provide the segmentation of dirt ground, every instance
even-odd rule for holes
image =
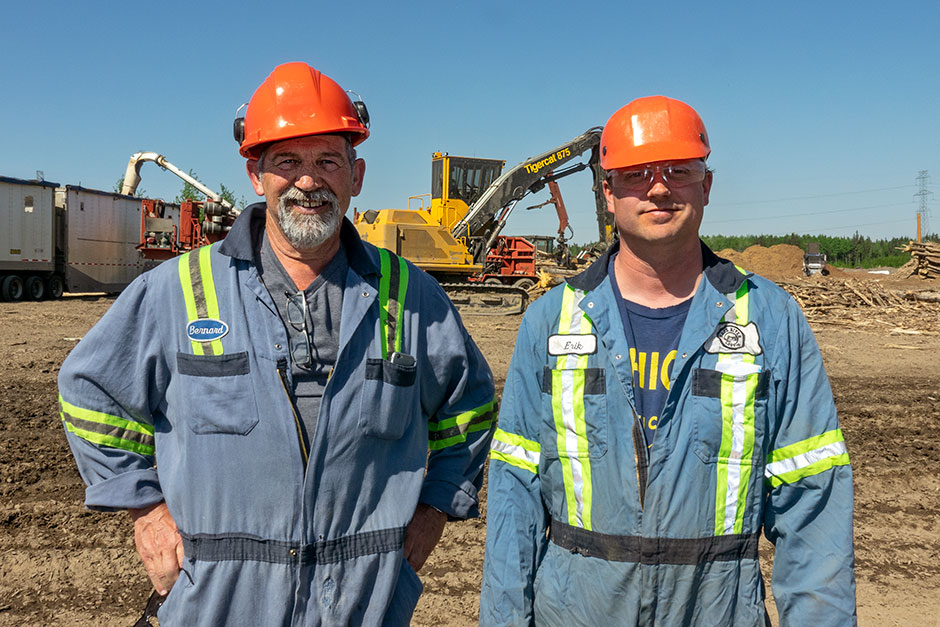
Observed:
[[[88,513],[82,506],[83,487],[69,453],[57,415],[56,372],[68,352],[114,300],[103,296],[68,296],[60,302],[0,304],[0,568],[0,625],[130,626],[138,618],[149,593],[149,583],[135,553],[127,514]],[[855,534],[860,625],[911,626],[940,625],[940,365],[940,304],[920,304],[896,314],[889,309],[873,309],[846,316],[811,316],[831,379],[843,428],[854,467],[856,492]],[[413,620],[415,625],[475,625],[476,621],[486,519],[448,524],[443,540],[421,573],[426,589]],[[490,362],[501,390],[520,317],[466,317],[467,326]],[[878,281],[881,289],[894,291],[939,289],[929,282],[855,273],[857,281]],[[761,552],[768,574],[773,548],[765,544]]]

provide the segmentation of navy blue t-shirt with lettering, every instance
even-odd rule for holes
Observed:
[[[614,256],[611,256],[608,269],[612,288],[618,303],[625,334],[629,345],[629,355],[633,373],[633,383],[636,409],[643,424],[648,448],[652,445],[661,412],[664,407],[669,389],[671,372],[682,329],[691,303],[691,298],[676,305],[663,308],[649,308],[625,299],[621,296],[614,273]]]

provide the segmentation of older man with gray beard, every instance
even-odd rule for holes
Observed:
[[[133,283],[66,360],[60,372],[62,416],[69,442],[87,485],[86,506],[97,509],[130,509],[138,550],[157,593],[168,596],[159,613],[160,625],[407,625],[422,588],[417,574],[440,537],[446,520],[478,516],[478,497],[495,408],[493,376],[442,289],[432,278],[394,254],[362,242],[344,214],[361,188],[366,165],[353,148],[369,136],[366,106],[352,102],[338,84],[302,62],[278,66],[255,93],[234,129],[251,183],[264,202],[246,207],[224,240],[165,263]]]

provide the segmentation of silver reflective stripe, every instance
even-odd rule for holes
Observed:
[[[552,398],[553,414],[557,437],[557,445],[564,481],[569,525],[591,529],[591,512],[592,486],[584,407],[584,386],[588,355],[572,355],[558,355],[556,362],[556,369],[552,371]],[[592,325],[579,306],[585,295],[583,291],[566,285],[563,295],[558,334],[587,334],[592,332]]]
[[[716,535],[741,533],[752,464],[754,441],[754,401],[759,368],[754,364],[755,356],[744,353],[724,353],[719,353],[719,360],[715,368],[722,373],[721,384],[722,435],[717,464],[717,479],[715,530]],[[735,304],[724,317],[724,322],[733,322],[743,326],[748,325],[748,284],[746,279],[736,294],[727,295]]]
[[[826,458],[835,457],[846,454],[847,450],[844,441],[839,441],[807,452],[793,457],[768,464],[765,469],[765,477],[770,478],[784,475],[787,473],[792,472],[806,468]]]
[[[517,467],[536,473],[540,462],[540,451],[536,448],[539,444],[509,433],[497,430],[491,443],[491,453],[495,459],[499,459]]]

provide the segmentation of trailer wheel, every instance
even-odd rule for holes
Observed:
[[[46,288],[46,294],[48,299],[57,299],[61,298],[64,292],[64,282],[61,276],[57,274],[53,274],[47,279]]]
[[[25,282],[25,294],[28,299],[35,301],[39,301],[43,299],[46,293],[46,285],[40,277],[34,275],[28,277]]]
[[[3,279],[2,283],[0,283],[0,294],[5,301],[18,301],[22,299],[24,294],[24,284],[22,279],[18,276],[14,275],[10,275]]]
[[[528,291],[535,285],[535,281],[529,278],[521,278],[514,282],[513,285],[514,287]]]

